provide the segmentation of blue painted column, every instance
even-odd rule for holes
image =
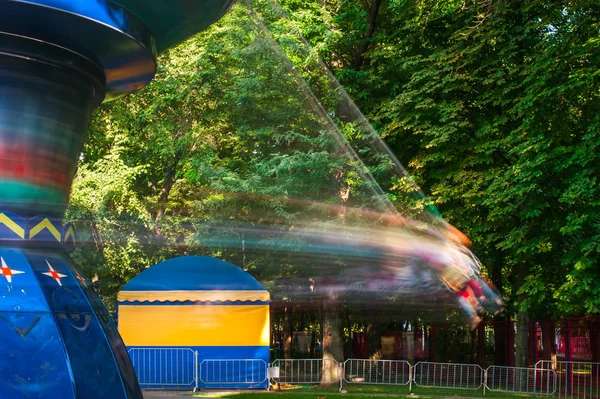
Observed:
[[[85,139],[91,114],[100,103],[118,98],[145,86],[155,75],[157,49],[164,50],[208,26],[226,12],[232,0],[191,1],[185,0],[0,0],[0,398],[141,398],[142,394],[124,345],[108,312],[90,285],[68,256],[68,248],[72,246],[75,235],[73,228],[61,221],[68,201],[71,184]]]
[[[88,281],[70,259],[67,252],[75,244],[75,232],[71,225],[63,225],[59,220],[41,216],[26,219],[12,213],[0,211],[0,336],[2,340],[0,353],[0,398],[142,398],[141,392],[124,345],[108,312]]]
[[[73,228],[60,220],[68,203],[69,192],[92,112],[105,99],[115,98],[141,87],[152,78],[156,66],[152,35],[140,20],[125,10],[101,1],[36,0],[28,1],[2,0],[0,4],[0,338],[0,398],[141,398],[142,394],[123,343],[106,309],[89,283],[69,258],[66,247],[72,246],[75,236]]]

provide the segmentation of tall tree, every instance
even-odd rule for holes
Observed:
[[[566,302],[553,302],[573,275],[568,269],[588,268],[584,264],[598,264],[598,253],[590,249],[598,246],[597,229],[589,225],[586,238],[572,232],[597,216],[598,206],[587,200],[581,208],[569,200],[573,189],[586,198],[597,193],[590,185],[599,158],[587,150],[589,137],[597,134],[597,113],[598,80],[591,71],[598,62],[598,4],[568,2],[558,3],[509,1],[490,3],[485,6],[474,3],[441,11],[434,6],[423,9],[420,17],[407,23],[405,29],[420,29],[424,36],[418,47],[396,53],[396,57],[404,57],[403,76],[409,75],[408,81],[397,82],[399,94],[383,101],[374,116],[391,145],[400,153],[405,136],[420,138],[415,153],[405,155],[418,178],[432,195],[447,217],[470,234],[489,269],[503,269],[504,292],[513,302],[512,310],[518,318],[517,363],[527,365],[527,341],[529,312],[533,310],[538,317],[552,316],[553,308],[567,309]],[[598,303],[589,300],[598,292],[598,285],[587,283],[585,294],[572,301],[587,305],[585,312],[598,312]],[[573,212],[581,215],[583,224],[574,223]],[[591,247],[581,252],[584,242]],[[569,258],[578,252],[577,260]]]
[[[371,37],[359,68],[341,54],[351,54],[354,47],[347,42],[359,43],[362,30],[355,27],[368,21],[367,14],[355,11],[364,3],[282,1],[285,10],[339,78],[346,85],[394,151],[448,219],[469,234],[488,271],[509,299],[509,313],[519,320],[519,364],[526,364],[526,342],[530,312],[537,317],[555,316],[557,311],[573,315],[599,313],[597,274],[598,254],[597,152],[594,141],[598,133],[599,4],[592,1],[573,2],[569,1],[392,1],[380,6],[375,36]]]

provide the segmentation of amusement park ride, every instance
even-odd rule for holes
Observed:
[[[0,0],[0,338],[0,398],[141,398],[142,394],[124,345],[106,309],[86,278],[80,273],[68,254],[76,240],[73,227],[62,222],[75,169],[84,141],[91,113],[98,105],[140,89],[153,78],[156,68],[156,55],[206,27],[221,17],[232,4],[229,0]]]

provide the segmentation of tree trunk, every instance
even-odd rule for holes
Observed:
[[[528,309],[523,308],[523,304],[527,297],[527,293],[523,292],[518,295],[518,302],[519,310],[517,316],[517,324],[515,340],[515,367],[528,367],[529,363],[529,343],[530,319]],[[514,27],[521,28],[521,32],[525,32],[525,25],[524,6],[522,1],[517,0],[512,4]],[[528,50],[525,42],[527,37],[521,36],[521,39],[517,40],[517,49],[516,59],[519,65],[526,65],[525,61]],[[529,273],[529,266],[525,263],[518,271],[517,280],[518,284],[517,287],[522,287]],[[521,95],[526,95],[522,85],[519,89]],[[525,227],[528,227],[526,222]]]
[[[542,333],[542,347],[543,347],[541,360],[550,360],[554,361],[556,353],[555,336],[555,322],[552,320],[543,320],[545,321],[540,321],[540,325]]]
[[[155,220],[158,221],[162,218],[166,210],[167,205],[170,192],[174,184],[176,177],[178,165],[184,152],[180,151],[177,151],[174,156],[173,160],[168,164],[166,168],[160,195],[158,202],[158,206]],[[159,236],[160,234],[160,230],[157,230]]]
[[[341,315],[341,308],[337,300],[333,299],[324,300],[323,309],[323,363],[321,385],[326,385],[337,384],[339,381],[339,369],[336,363],[328,359],[333,359],[342,362],[344,361],[343,352],[343,341]]]
[[[367,338],[367,356],[370,358],[376,357],[376,356],[381,349],[381,329],[378,321],[374,321],[374,322],[368,325],[366,330]]]
[[[300,310],[300,315],[299,322],[298,331],[304,331],[305,329],[305,312],[304,310]]]
[[[515,354],[515,363],[516,367],[529,367],[529,338],[530,322],[529,313],[526,309],[525,311],[519,311],[517,318],[517,328],[515,340],[516,353]]]
[[[477,364],[478,362],[478,334],[479,328],[475,328],[469,332],[470,334],[470,356],[469,363],[473,364]],[[482,325],[484,323],[479,323],[478,327]]]
[[[368,15],[368,28],[363,41],[356,54],[353,58],[351,68],[357,71],[361,69],[364,63],[366,53],[371,43],[371,39],[374,37],[375,31],[377,25],[377,21],[382,0],[374,0],[373,4],[369,4]]]
[[[353,347],[352,342],[352,324],[350,316],[350,311],[347,307],[343,312],[344,320],[343,324],[345,328],[342,332],[342,339],[344,351],[343,354],[344,358],[348,358],[352,357],[352,351]],[[347,330],[348,336],[345,335]]]
[[[494,345],[495,357],[494,364],[500,366],[510,366],[510,359],[507,355],[509,349],[507,344],[508,340],[508,329],[512,325],[503,317],[496,316],[494,322]]]
[[[436,362],[437,360],[437,353],[436,355],[437,347],[436,348],[437,341],[436,343],[437,337],[437,329],[436,325],[431,324],[429,328],[429,354],[428,361],[431,362]]]
[[[507,317],[499,315],[495,315],[493,324],[494,332],[494,364],[500,366],[510,366],[510,355],[507,353],[513,349],[509,347],[509,333],[508,328],[512,328],[512,323],[509,322]],[[502,292],[502,269],[496,261],[492,267],[491,273],[492,281],[501,294]]]
[[[291,303],[288,303],[284,310],[285,314],[284,319],[284,329],[285,329],[283,346],[284,354],[284,359],[291,359],[292,355],[291,354],[293,334],[293,327],[291,311]]]
[[[518,296],[518,302],[519,310],[517,316],[517,321],[515,341],[515,367],[528,367],[529,363],[529,343],[530,321],[529,313],[527,309],[522,307],[527,298],[527,292],[521,292]],[[518,287],[520,287],[524,284],[529,273],[529,267],[525,265],[519,270],[517,278]]]
[[[483,368],[487,368],[486,359],[485,335],[485,323],[480,323],[477,329],[477,363]]]
[[[529,313],[526,309],[518,312],[516,324],[515,347],[515,366],[525,368],[529,367],[529,344],[530,322]],[[528,388],[526,379],[520,379],[518,382],[520,386],[515,386],[516,390],[527,390]]]

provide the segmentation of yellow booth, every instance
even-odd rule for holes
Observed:
[[[269,316],[270,294],[256,279],[235,265],[214,258],[197,256],[170,259],[147,269],[134,278],[118,293],[117,310],[119,331],[132,357],[142,387],[174,385],[181,387],[190,383],[189,379],[180,379],[186,368],[193,374],[206,359],[213,367],[227,364],[218,360],[231,359],[263,360],[265,366],[269,361],[269,349],[270,325]],[[198,383],[199,387],[226,388],[267,388],[267,381],[256,384],[256,373],[261,372],[263,362],[252,361],[244,362],[230,362],[229,367],[235,363],[235,372],[223,371],[233,376],[220,376],[216,383],[205,385],[201,374]],[[162,384],[148,377],[158,369],[160,370]],[[193,354],[187,362],[184,358],[189,353]],[[193,358],[198,352],[198,360]]]

